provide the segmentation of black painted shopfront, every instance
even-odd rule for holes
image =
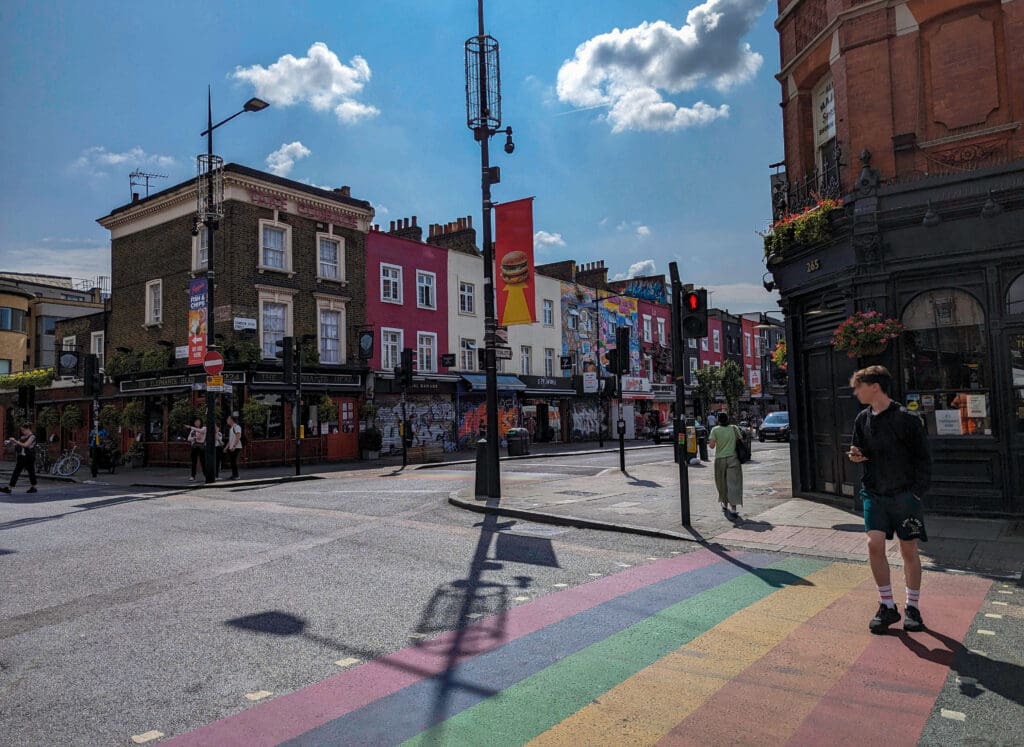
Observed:
[[[880,362],[893,372],[896,398],[922,417],[930,437],[934,462],[933,485],[926,502],[930,511],[974,516],[1024,515],[1024,161],[952,176],[937,176],[900,184],[881,184],[868,159],[841,211],[833,213],[831,241],[795,248],[767,264],[783,299],[790,353],[791,464],[794,493],[808,495],[826,495],[854,502],[861,469],[846,460],[854,419],[860,408],[847,382],[856,368]],[[837,326],[853,312],[874,310],[903,322],[905,332],[878,355],[854,358],[833,349],[832,336]]]

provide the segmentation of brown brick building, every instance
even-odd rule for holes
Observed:
[[[935,471],[929,505],[934,510],[968,514],[1024,514],[1024,110],[1024,0],[786,0],[779,3],[781,105],[784,125],[785,171],[771,176],[775,220],[796,214],[826,198],[843,198],[841,207],[820,206],[806,217],[774,225],[765,240],[767,283],[780,289],[787,316],[794,491],[854,499],[860,471],[845,459],[857,405],[846,382],[854,368],[878,361],[890,367],[897,381],[894,396],[920,415],[931,437]],[[881,352],[835,350],[831,341],[836,327],[854,312],[875,311],[902,322],[905,332]]]

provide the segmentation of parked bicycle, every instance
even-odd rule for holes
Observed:
[[[78,453],[78,447],[74,444],[70,444],[68,448],[63,451],[61,455],[52,466],[52,474],[65,477],[69,477],[73,475],[80,469],[82,462],[81,457]]]
[[[41,444],[36,447],[35,468],[36,474],[43,474],[50,473],[55,462],[54,458],[49,453],[46,444]]]

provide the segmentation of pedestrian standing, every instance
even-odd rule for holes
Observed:
[[[227,419],[228,431],[228,442],[225,448],[225,454],[229,465],[231,469],[231,475],[230,479],[238,479],[239,475],[237,462],[239,453],[242,447],[241,437],[242,435],[241,426],[238,424],[233,416],[229,415]]]
[[[225,449],[224,437],[219,422],[215,427],[216,466],[217,475],[219,476],[224,461]]]
[[[190,481],[196,481],[197,462],[205,475],[205,455],[206,427],[202,425],[202,419],[196,418],[193,425],[189,428],[188,442],[190,446],[190,454],[191,472]]]
[[[109,434],[102,424],[97,423],[91,430],[89,434],[89,450],[90,470],[92,477],[96,478],[98,475],[99,464],[102,457],[102,451],[105,447],[109,438]]]
[[[7,444],[14,443],[16,451],[16,464],[10,479],[9,486],[0,486],[0,492],[10,494],[16,485],[23,469],[28,472],[30,486],[26,493],[36,493],[35,452],[36,440],[31,424],[23,422],[20,426],[20,437],[8,439]]]
[[[897,537],[903,561],[906,586],[904,630],[913,632],[925,629],[919,606],[922,571],[917,541],[927,541],[922,500],[930,485],[931,459],[927,435],[920,419],[906,408],[889,397],[893,380],[888,370],[881,366],[871,366],[855,372],[850,381],[853,392],[861,404],[866,406],[855,419],[852,447],[848,453],[850,461],[865,465],[860,496],[862,502],[870,565],[880,596],[879,610],[869,624],[871,633],[881,634],[901,618],[894,601],[889,564],[886,555],[886,541]]]
[[[716,426],[717,422],[716,416],[714,412],[708,413],[708,427],[713,429]]]
[[[742,467],[736,449],[736,444],[740,436],[738,428],[730,426],[728,413],[722,411],[717,418],[717,424],[711,430],[708,445],[715,450],[714,471],[715,483],[723,513],[727,519],[734,521],[739,518],[738,508],[743,502],[743,480]]]

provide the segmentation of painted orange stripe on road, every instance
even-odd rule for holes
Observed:
[[[628,744],[654,744],[734,677],[762,657],[808,619],[864,581],[869,571],[862,565],[836,563],[808,576],[806,583],[787,587],[731,616],[711,630],[631,677],[567,719],[532,740],[531,745]]]

